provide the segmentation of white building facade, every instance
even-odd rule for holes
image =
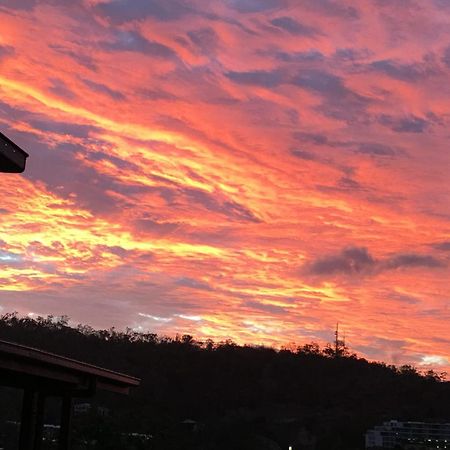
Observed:
[[[420,422],[391,420],[373,428],[367,431],[365,435],[365,445],[366,449],[381,449],[385,448],[410,449],[450,449],[450,423],[436,423]]]

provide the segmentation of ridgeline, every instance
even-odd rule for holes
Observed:
[[[364,448],[364,432],[369,428],[389,419],[449,421],[450,415],[450,383],[443,381],[443,376],[432,371],[422,375],[412,366],[396,367],[368,361],[348,352],[344,346],[337,353],[331,345],[322,349],[315,343],[303,345],[294,350],[276,350],[264,347],[239,346],[231,341],[216,343],[211,341],[199,342],[187,334],[174,338],[160,337],[152,333],[138,333],[133,331],[95,330],[87,326],[69,327],[67,318],[22,318],[13,313],[0,316],[0,339],[34,347],[136,376],[142,379],[142,384],[127,397],[103,394],[96,397],[95,403],[88,414],[75,416],[74,448],[117,449],[202,449],[207,450],[238,449],[280,449],[355,450]],[[9,391],[4,394],[9,400],[0,406],[0,423],[11,421],[17,412],[12,406],[15,394]],[[51,406],[46,414],[47,424],[55,421]],[[108,408],[109,415],[99,414],[95,405]]]

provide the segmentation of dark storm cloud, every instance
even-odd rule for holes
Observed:
[[[239,72],[230,71],[224,75],[237,84],[259,86],[268,88],[272,88],[277,86],[281,84],[283,80],[282,74],[278,71],[269,71],[255,70],[257,71]]]
[[[150,41],[137,32],[133,31],[121,31],[116,33],[115,40],[111,42],[101,42],[100,47],[107,51],[126,51],[142,53],[151,56],[162,58],[170,58],[175,56],[175,52],[170,48],[160,43],[154,41]]]
[[[242,13],[255,13],[262,12],[275,9],[280,8],[284,5],[284,0],[225,0],[226,4],[231,8],[236,10]]]
[[[339,253],[318,258],[310,264],[306,266],[309,274],[322,276],[343,275],[362,275],[375,274],[379,272],[407,268],[428,268],[433,269],[445,267],[444,263],[432,256],[428,255],[412,253],[399,254],[395,254],[383,260],[377,260],[370,254],[367,248],[351,246],[345,248]]]
[[[394,255],[383,264],[386,269],[391,269],[416,267],[433,268],[445,267],[445,265],[439,260],[432,256],[412,253],[407,253],[403,254]]]
[[[270,23],[274,26],[278,28],[282,29],[293,35],[302,36],[312,36],[318,33],[311,27],[304,25],[297,21],[289,17],[284,16],[273,19]]]
[[[352,274],[356,274],[368,271],[374,267],[376,263],[374,259],[369,253],[367,249],[362,247],[347,247],[338,254],[320,258],[313,262],[309,270],[310,273],[316,275]]]
[[[380,116],[380,123],[383,125],[388,127],[392,130],[399,133],[422,133],[426,131],[429,126],[429,122],[425,119],[414,116],[402,117],[397,117],[386,115]]]
[[[82,81],[87,87],[96,92],[107,95],[108,96],[114,100],[123,100],[126,98],[125,97],[121,92],[114,90],[110,88],[106,85],[102,83],[98,83],[87,79],[82,79]]]
[[[173,21],[181,18],[192,12],[192,8],[187,5],[190,3],[180,0],[112,0],[112,1],[100,3],[96,6],[96,11],[101,15],[115,24],[122,24],[129,21],[140,20],[150,17],[163,21]]]

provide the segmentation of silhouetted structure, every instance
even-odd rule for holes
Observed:
[[[128,394],[130,387],[139,386],[139,379],[64,357],[32,348],[0,340],[0,385],[23,389],[23,397],[20,427],[19,450],[38,450],[41,446],[44,428],[43,419],[46,396],[62,397],[61,421],[58,446],[60,450],[69,449],[72,408],[72,398],[77,397],[92,397],[98,389]],[[20,173],[24,171],[26,160],[29,155],[6,136],[0,133],[0,172],[13,173]]]
[[[0,340],[0,383],[5,386],[19,388],[24,390],[20,431],[19,450],[37,450],[41,447],[43,427],[43,414],[46,396],[62,397],[61,423],[59,435],[59,450],[69,449],[72,406],[72,398],[77,397],[92,397],[98,389],[127,394],[130,388],[139,385],[139,379],[64,357],[32,348]]]
[[[29,155],[16,144],[7,137],[2,133],[0,131],[0,172],[13,173],[22,173],[25,169],[26,160]]]
[[[209,341],[201,342],[188,335],[171,338],[150,333],[139,333],[133,330],[99,330],[83,325],[73,328],[66,317],[23,317],[13,313],[0,316],[0,339],[21,343],[125,373],[131,373],[143,379],[139,388],[132,389],[128,397],[99,392],[89,413],[74,416],[72,436],[73,446],[96,440],[96,450],[122,450],[150,448],[168,450],[260,450],[273,448],[273,441],[283,450],[291,446],[293,450],[361,450],[364,446],[364,434],[375,425],[394,417],[404,420],[422,420],[450,422],[450,383],[443,381],[444,375],[429,371],[422,375],[412,366],[393,367],[382,363],[369,362],[348,351],[336,359],[334,344],[321,347],[315,342],[289,349],[278,350],[256,346],[239,346],[230,340],[216,343]],[[0,421],[19,421],[19,407],[13,410],[0,400]],[[48,401],[46,423],[58,423],[59,410]],[[198,432],[188,432],[179,425],[188,417],[202,425]],[[99,414],[94,410],[101,404],[112,412],[106,416]],[[17,392],[6,392],[13,401],[17,401]],[[262,443],[260,436],[269,439]]]

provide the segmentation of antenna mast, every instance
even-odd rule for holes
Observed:
[[[337,321],[336,325],[335,336],[335,357],[338,357],[339,355],[339,324]]]

